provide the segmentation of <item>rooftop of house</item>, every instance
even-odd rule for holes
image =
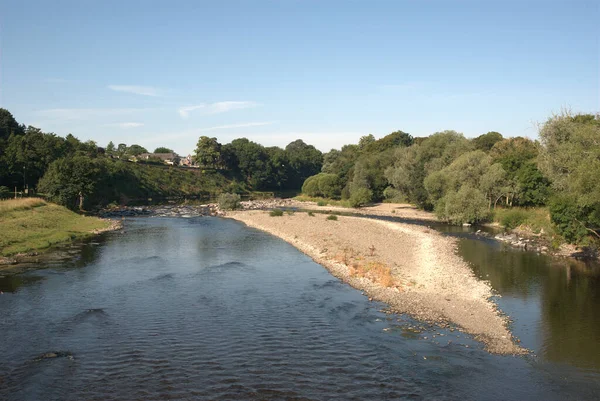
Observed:
[[[164,161],[167,160],[172,160],[179,157],[176,153],[143,153],[138,156],[138,158],[143,159],[147,159],[151,157],[158,158]]]

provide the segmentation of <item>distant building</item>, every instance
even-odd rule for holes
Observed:
[[[190,155],[187,156],[180,159],[179,164],[180,166],[189,167],[198,167],[195,162],[192,156]]]
[[[181,160],[180,156],[175,153],[143,153],[135,157],[136,160],[149,160],[151,159],[160,160],[164,163],[170,165],[179,165]]]

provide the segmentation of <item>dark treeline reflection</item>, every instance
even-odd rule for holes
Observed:
[[[525,324],[536,327],[534,348],[537,353],[545,358],[558,362],[566,362],[582,368],[589,368],[600,365],[600,353],[596,347],[600,342],[600,312],[597,307],[600,303],[600,265],[565,259],[563,260],[533,253],[516,250],[501,245],[491,246],[488,242],[473,240],[462,240],[460,244],[460,252],[472,265],[476,274],[483,279],[489,280],[493,288],[503,296],[499,301],[504,312],[510,315],[517,312],[522,320],[533,320],[529,322],[519,321],[515,326]],[[533,305],[540,305],[536,313],[519,313],[513,309],[526,304],[529,309]]]

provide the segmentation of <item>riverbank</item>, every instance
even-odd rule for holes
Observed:
[[[330,270],[332,274],[375,299],[389,304],[392,310],[398,313],[406,313],[420,320],[443,325],[454,323],[483,343],[490,352],[501,354],[521,354],[527,352],[517,345],[507,327],[507,318],[501,315],[496,306],[490,299],[493,294],[489,285],[475,277],[468,265],[456,253],[456,241],[424,227],[344,216],[337,216],[337,220],[328,220],[325,215],[300,212],[285,214],[280,217],[271,217],[266,211],[239,211],[227,213],[228,217],[277,236],[294,246]]]
[[[18,263],[20,259],[35,255],[36,253],[58,245],[119,228],[121,223],[118,221],[80,215],[58,205],[50,203],[38,198],[25,198],[27,199],[9,200],[0,202],[0,262],[0,266],[12,265]]]

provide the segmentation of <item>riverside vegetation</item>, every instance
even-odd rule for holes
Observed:
[[[518,137],[505,139],[499,132],[490,132],[470,140],[455,131],[438,132],[424,138],[415,138],[400,130],[377,140],[371,135],[362,137],[357,145],[348,145],[325,154],[322,171],[306,180],[302,188],[303,197],[299,199],[316,201],[321,205],[361,207],[371,202],[410,202],[425,210],[434,211],[438,219],[452,224],[498,222],[509,228],[516,228],[543,236],[554,245],[567,242],[597,250],[600,237],[600,115],[574,114],[565,111],[549,118],[539,129],[539,140]]]
[[[62,138],[34,127],[19,124],[7,110],[0,108],[0,197],[9,197],[15,188],[42,193],[47,199],[73,209],[91,210],[111,204],[126,204],[134,200],[213,196],[224,192],[242,194],[252,191],[281,191],[302,189],[303,195],[318,199],[318,204],[361,207],[372,202],[409,202],[425,210],[431,210],[443,221],[454,224],[498,221],[509,227],[526,226],[546,236],[551,243],[567,242],[594,248],[600,240],[600,118],[596,115],[565,112],[553,116],[540,126],[538,141],[519,137],[507,138],[493,131],[470,140],[456,131],[443,131],[418,139],[399,130],[377,140],[372,134],[362,137],[358,144],[350,144],[324,154],[299,139],[282,148],[263,146],[242,137],[224,145],[215,138],[200,136],[194,156],[198,169],[130,162],[131,157],[147,152],[141,145],[111,144],[102,149],[93,141],[81,142],[72,135]],[[161,146],[160,151],[171,150]]]

